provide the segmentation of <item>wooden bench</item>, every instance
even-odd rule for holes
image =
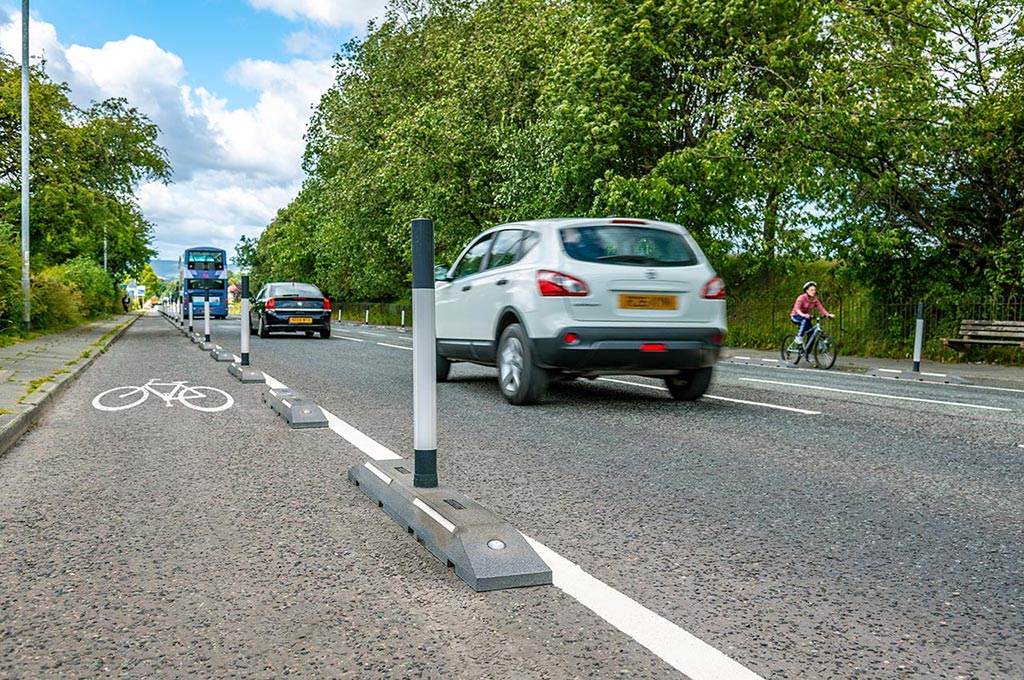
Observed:
[[[962,320],[958,333],[961,337],[955,338],[943,338],[942,342],[947,346],[963,354],[972,345],[984,345],[1017,347],[1024,348],[1024,321],[966,320]]]

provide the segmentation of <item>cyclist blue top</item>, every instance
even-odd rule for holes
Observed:
[[[828,318],[834,318],[834,315],[828,312],[816,296],[817,284],[813,281],[808,281],[803,286],[804,293],[797,298],[791,312],[792,323],[799,324],[798,339],[802,338],[811,327],[812,311],[819,311]]]

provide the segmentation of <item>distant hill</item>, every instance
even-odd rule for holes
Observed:
[[[178,260],[166,260],[154,259],[149,262],[155,274],[162,280],[172,280],[177,278],[178,274]]]

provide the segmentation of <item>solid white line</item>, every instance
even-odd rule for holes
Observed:
[[[345,336],[335,336],[339,339],[347,340],[355,342],[365,342],[365,339],[356,338]]]
[[[948,377],[948,375],[943,373],[921,372],[920,371],[920,375],[934,377]]]
[[[743,400],[704,394],[703,397],[709,399],[764,407],[792,412],[807,415],[821,415],[822,412],[766,403]]]
[[[794,412],[807,415],[820,415],[821,411],[813,411],[760,402],[749,401],[729,398],[705,394],[703,397],[709,399],[752,405]],[[640,387],[662,391],[669,391],[664,387],[609,378],[599,378],[599,380],[621,384]]]
[[[395,345],[381,342],[377,342],[376,344],[382,346],[404,350],[413,351],[413,348],[409,347]]]
[[[417,507],[433,519],[450,533],[454,533],[455,529],[455,525],[448,520],[435,510],[418,498],[414,498],[413,505]]]
[[[397,454],[368,436],[338,417],[321,407],[331,430],[339,435],[374,460],[397,460],[403,458]]]
[[[694,680],[765,680],[759,676],[684,630],[595,578],[542,544],[524,535],[552,570],[554,585],[606,620],[612,625]],[[395,460],[401,457],[328,411],[322,408],[331,429],[375,460]],[[456,526],[416,497],[413,503],[450,532],[454,532]],[[274,389],[288,387],[264,373],[267,383]]]
[[[751,360],[751,358],[750,357],[742,356],[735,356],[734,359],[747,360]]]
[[[880,368],[876,370],[879,372],[892,373],[900,373],[904,372],[901,370]]]
[[[780,361],[779,359],[775,359],[763,358],[762,360],[763,362],[774,363],[779,363]]]
[[[269,374],[265,373],[264,374],[265,383],[271,388],[274,389],[286,389],[287,386],[273,378]]]
[[[359,330],[355,330],[355,332],[367,335],[378,337],[390,337],[386,334],[372,332]]]
[[[525,538],[552,570],[553,584],[618,629],[641,644],[674,668],[694,680],[763,680],[763,678],[683,629],[597,579],[572,562],[559,555],[546,546],[524,534]]]
[[[887,399],[957,406],[968,408],[1006,412],[1012,412],[1012,409],[955,402],[908,397],[850,390],[823,387],[811,385],[759,379],[741,378],[740,380],[744,381],[797,387],[808,389],[865,396],[870,396]]]

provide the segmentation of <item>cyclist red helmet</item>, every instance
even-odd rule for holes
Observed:
[[[817,287],[817,283],[814,281],[807,281],[803,286],[803,290],[806,294],[807,289],[812,286]]]

